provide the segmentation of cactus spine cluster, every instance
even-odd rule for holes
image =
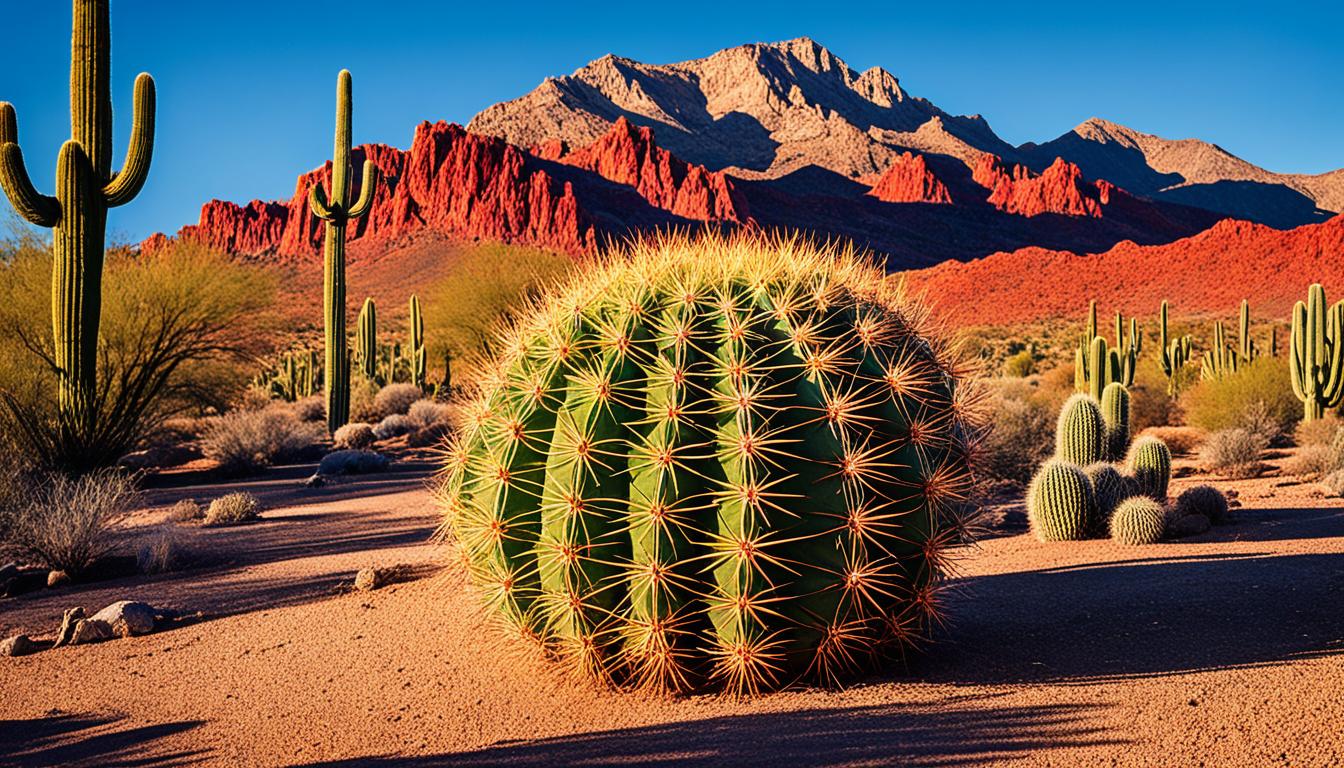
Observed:
[[[318,181],[309,191],[309,207],[314,215],[325,222],[324,253],[324,324],[328,430],[333,432],[349,420],[350,379],[349,344],[346,331],[345,245],[347,223],[365,214],[370,207],[377,182],[377,169],[369,160],[364,161],[359,197],[351,203],[350,170],[352,121],[352,85],[350,72],[343,70],[338,75],[336,121],[330,190],[329,194]]]
[[[411,383],[424,389],[426,385],[426,349],[424,337],[424,325],[418,297],[413,294],[409,301],[409,325],[408,352],[410,359],[410,367]]]
[[[1168,319],[1169,309],[1167,300],[1162,300],[1160,312],[1159,339],[1159,360],[1164,376],[1168,379],[1167,396],[1175,396],[1178,390],[1180,374],[1191,357],[1192,338],[1187,334],[1177,339],[1170,339],[1168,328]]]
[[[893,285],[849,251],[816,248],[795,239],[709,235],[646,240],[564,290],[553,292],[512,330],[490,378],[467,410],[476,415],[456,438],[439,489],[448,533],[456,539],[477,585],[510,624],[593,676],[620,684],[676,691],[720,687],[748,694],[799,679],[835,680],[914,639],[930,618],[947,547],[960,539],[971,467],[967,451],[972,434],[942,344],[917,332]]]
[[[122,169],[112,172],[113,123],[110,84],[110,25],[108,0],[74,0],[71,54],[71,138],[64,143],[58,155],[55,196],[43,195],[32,184],[20,147],[16,115],[12,105],[0,101],[0,185],[18,213],[34,225],[53,229],[52,314],[60,408],[63,415],[90,420],[95,390],[107,209],[126,204],[135,198],[146,181],[152,158],[155,114],[155,81],[143,72],[135,80],[131,137]]]
[[[1324,290],[1320,284],[1313,284],[1309,290],[1307,302],[1297,301],[1293,312],[1290,350],[1290,374],[1293,393],[1304,403],[1304,419],[1311,420],[1322,418],[1326,409],[1338,408],[1344,397],[1344,300],[1328,307]]]
[[[379,352],[377,342],[377,319],[376,306],[372,298],[366,298],[358,315],[355,348],[357,362],[364,377],[372,381],[376,379],[378,372]]]

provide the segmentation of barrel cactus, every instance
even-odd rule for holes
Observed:
[[[1162,440],[1149,436],[1136,441],[1130,453],[1129,462],[1130,473],[1138,483],[1138,492],[1159,502],[1165,502],[1168,494],[1168,486],[1170,481],[1172,460],[1169,448]]]
[[[1123,502],[1115,511],[1111,518],[1109,526],[1112,538],[1119,543],[1130,545],[1150,544],[1159,541],[1164,533],[1166,522],[1166,514],[1162,505],[1145,496],[1137,496]]]
[[[1027,496],[1028,519],[1034,534],[1042,542],[1082,540],[1088,538],[1097,528],[1098,510],[1092,484],[1085,472],[1074,464],[1056,459],[1046,462],[1033,480]]]
[[[879,271],[843,249],[745,236],[660,237],[637,243],[564,289],[554,291],[516,323],[467,410],[473,414],[451,445],[437,488],[447,537],[454,540],[478,589],[506,623],[594,678],[618,685],[676,692],[719,688],[749,694],[803,679],[831,683],[916,640],[935,615],[940,580],[950,547],[964,540],[974,428],[963,402],[960,371],[940,340],[920,333],[917,315]]]
[[[1128,389],[1120,382],[1112,382],[1106,386],[1101,399],[1101,412],[1104,420],[1106,457],[1110,462],[1123,460],[1130,441],[1130,395]]]
[[[1061,409],[1056,428],[1056,458],[1080,466],[1085,466],[1105,459],[1106,427],[1101,410],[1096,400],[1083,392],[1070,397]]]
[[[1093,529],[1097,535],[1104,536],[1106,523],[1119,504],[1137,493],[1137,485],[1133,479],[1123,474],[1116,465],[1102,462],[1087,466],[1084,471],[1092,485],[1096,508],[1096,523]]]
[[[1180,516],[1200,514],[1208,518],[1211,523],[1220,524],[1226,521],[1229,515],[1229,504],[1225,495],[1217,489],[1209,485],[1198,485],[1187,489],[1178,496],[1175,503],[1175,509]]]

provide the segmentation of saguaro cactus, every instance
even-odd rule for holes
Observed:
[[[1294,393],[1304,404],[1304,419],[1309,420],[1321,418],[1327,408],[1337,408],[1344,399],[1344,335],[1344,300],[1328,307],[1324,290],[1320,283],[1310,286],[1307,302],[1298,301],[1294,308],[1292,324],[1290,356],[1290,376]]]
[[[1126,326],[1122,313],[1117,312],[1115,319],[1115,344],[1112,348],[1097,332],[1097,315],[1096,304],[1093,300],[1089,305],[1089,316],[1087,329],[1081,337],[1076,349],[1075,370],[1075,389],[1080,392],[1087,392],[1098,401],[1107,384],[1117,381],[1127,387],[1132,386],[1139,356],[1142,348],[1142,337],[1136,319],[1131,318],[1128,324],[1128,337],[1125,332]]]
[[[379,357],[379,352],[377,344],[377,329],[376,306],[372,298],[366,298],[358,317],[356,343],[356,351],[361,371],[366,378],[373,381],[377,376]]]
[[[130,141],[122,170],[112,173],[112,108],[110,90],[110,29],[108,0],[74,0],[71,57],[71,138],[64,143],[58,157],[55,197],[41,194],[32,184],[20,149],[16,115],[10,103],[0,103],[0,185],[18,213],[33,224],[53,229],[52,318],[61,412],[91,419],[89,410],[95,390],[107,208],[123,205],[134,199],[146,181],[152,157],[155,110],[154,80],[144,72],[136,78],[133,98],[134,112]]]
[[[1167,394],[1174,397],[1177,393],[1180,374],[1189,360],[1191,352],[1191,339],[1188,334],[1173,340],[1169,338],[1168,325],[1168,302],[1163,299],[1160,310],[1159,343],[1159,360],[1162,370],[1168,381]]]
[[[349,382],[349,353],[346,325],[345,243],[347,222],[365,214],[371,204],[378,177],[377,168],[368,159],[364,162],[359,197],[351,203],[350,167],[352,120],[352,84],[349,70],[339,72],[337,87],[337,108],[330,194],[318,182],[309,191],[309,206],[314,215],[325,222],[324,257],[324,304],[325,370],[328,429],[333,432],[348,421],[350,389]]]
[[[411,383],[424,389],[426,382],[426,349],[424,339],[424,326],[418,296],[412,295],[409,302],[409,338],[408,349],[411,377]]]
[[[1202,355],[1201,372],[1201,378],[1209,380],[1219,379],[1237,372],[1240,358],[1238,354],[1226,343],[1223,322],[1217,321],[1214,326],[1212,347]]]
[[[1239,339],[1238,356],[1242,363],[1248,363],[1259,356],[1259,349],[1252,339],[1250,331],[1250,317],[1248,300],[1243,299],[1240,306],[1239,319]]]

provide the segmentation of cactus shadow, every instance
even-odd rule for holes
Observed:
[[[979,577],[965,581],[950,601],[953,629],[934,652],[913,660],[909,672],[933,682],[1071,684],[1178,675],[1189,672],[1269,666],[1305,659],[1344,654],[1344,613],[1321,608],[1336,604],[1344,579],[1344,554],[1273,555],[1256,553],[1230,557],[1218,555],[1126,560]]]
[[[357,766],[407,766],[411,767],[503,765],[528,766],[632,764],[662,766],[889,764],[932,766],[1003,763],[1053,749],[1123,744],[1107,735],[1095,719],[1103,705],[1053,705],[1002,707],[948,706],[944,705],[892,704],[727,716],[540,739],[501,742],[478,750],[421,757],[369,757],[310,764],[309,768],[353,768]]]
[[[0,754],[7,756],[0,764],[37,767],[42,766],[93,765],[112,767],[119,766],[181,766],[197,764],[207,760],[206,750],[162,750],[155,745],[159,740],[175,736],[199,727],[204,721],[181,721],[130,728],[118,728],[121,717],[74,715],[60,712],[43,717],[0,721]]]

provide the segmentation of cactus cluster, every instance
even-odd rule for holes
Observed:
[[[1170,338],[1168,328],[1169,307],[1167,300],[1161,302],[1159,325],[1159,363],[1164,375],[1168,379],[1167,394],[1173,397],[1177,394],[1180,382],[1180,375],[1191,358],[1192,339],[1188,334],[1174,339]]]
[[[1250,327],[1250,314],[1248,301],[1243,299],[1239,310],[1238,333],[1238,342],[1235,348],[1226,341],[1223,322],[1215,322],[1211,349],[1203,354],[1201,366],[1201,379],[1220,379],[1226,376],[1236,374],[1238,370],[1261,356],[1261,350],[1252,337]],[[1277,336],[1271,329],[1270,355],[1274,357],[1277,353]]]
[[[276,363],[265,367],[253,381],[253,385],[267,392],[271,397],[291,402],[311,396],[321,390],[322,380],[321,358],[318,350],[299,350],[285,353]]]
[[[1338,408],[1344,400],[1344,300],[1327,306],[1325,291],[1319,283],[1310,287],[1307,302],[1298,301],[1293,310],[1290,354],[1290,374],[1293,393],[1304,403],[1304,418],[1309,421],[1323,417],[1326,410]]]
[[[597,678],[617,684],[677,691],[714,687],[749,693],[803,679],[832,682],[917,639],[932,617],[948,547],[962,540],[972,471],[968,447],[975,433],[959,394],[959,375],[941,343],[919,332],[896,287],[850,251],[787,239],[745,235],[668,236],[642,241],[566,289],[552,292],[515,326],[469,410],[474,416],[456,438],[438,488],[446,525],[481,592],[508,624]]]
[[[135,80],[130,141],[121,170],[112,171],[113,123],[110,81],[110,41],[109,0],[74,0],[70,87],[72,136],[59,149],[55,196],[43,195],[32,184],[20,147],[16,114],[11,104],[0,101],[0,185],[17,212],[32,224],[53,229],[52,316],[60,411],[66,416],[81,420],[93,419],[107,210],[133,201],[146,181],[153,153],[156,93],[153,79],[143,72]]]
[[[1131,318],[1128,323],[1128,335],[1122,313],[1117,312],[1115,319],[1115,346],[1109,347],[1104,337],[1097,334],[1097,314],[1096,301],[1089,303],[1089,318],[1086,330],[1080,339],[1075,354],[1075,387],[1077,391],[1089,393],[1095,400],[1100,400],[1107,385],[1115,381],[1129,388],[1133,384],[1138,358],[1142,348],[1142,336],[1135,318]]]

